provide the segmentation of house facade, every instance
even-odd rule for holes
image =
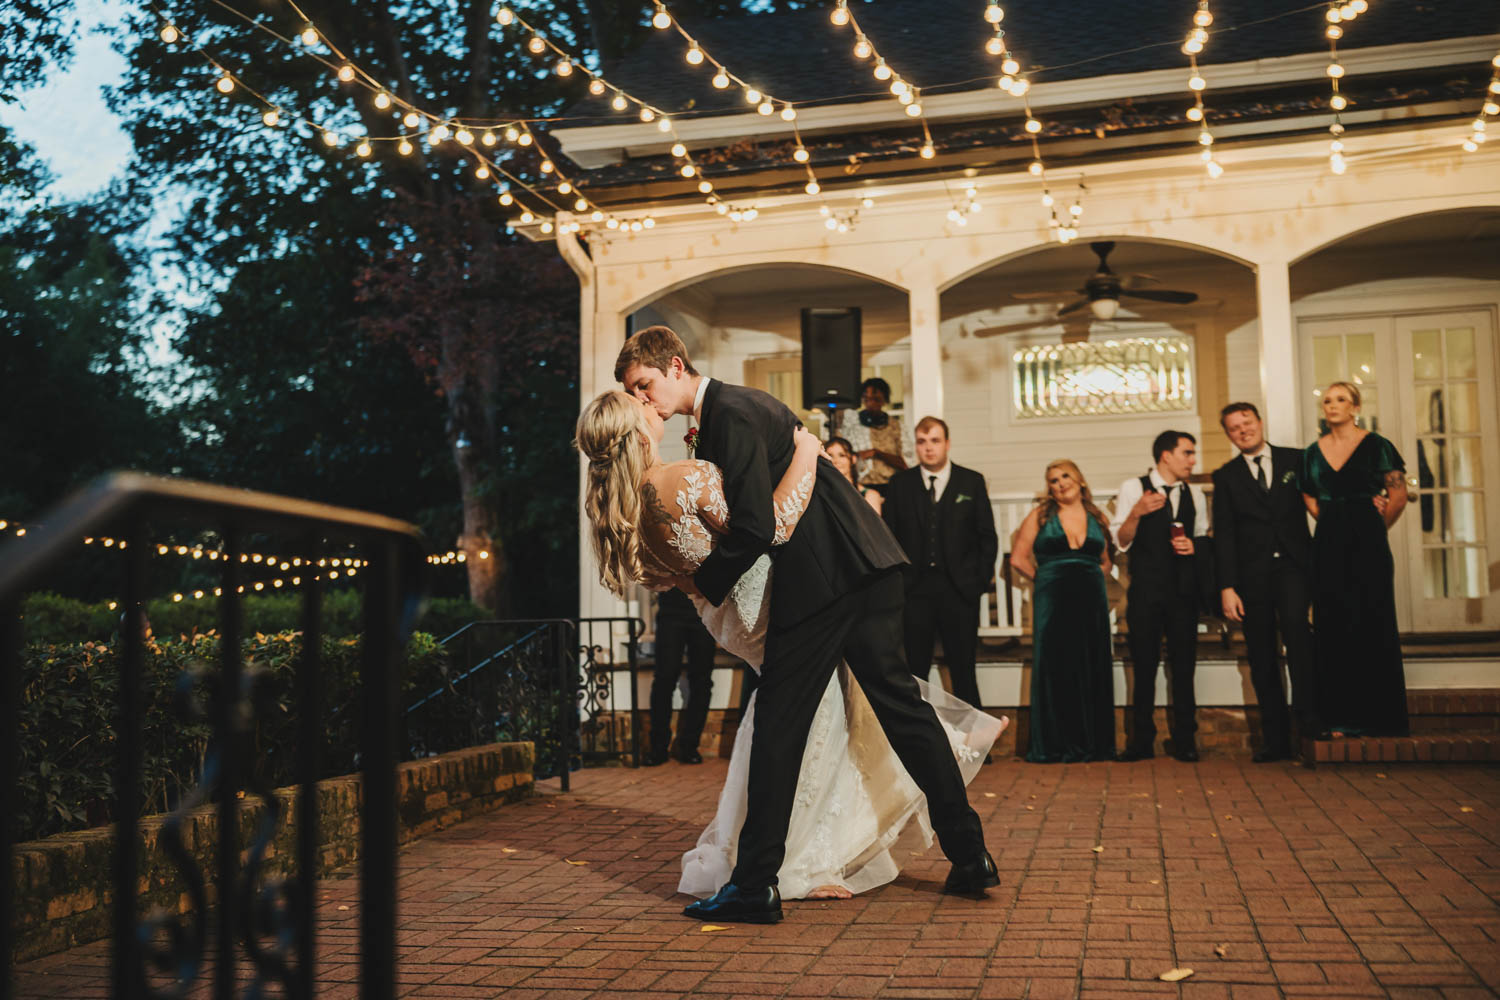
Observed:
[[[551,130],[595,203],[651,226],[572,233],[568,213],[552,218],[552,239],[581,278],[582,400],[612,386],[614,358],[629,330],[661,321],[680,333],[703,373],[768,389],[801,411],[800,310],[810,307],[859,307],[863,322],[863,368],[892,382],[895,408],[908,420],[940,415],[952,426],[953,459],[986,475],[1004,541],[1037,494],[1049,459],[1073,458],[1101,500],[1149,466],[1151,438],[1167,427],[1196,434],[1205,474],[1232,455],[1217,423],[1223,405],[1244,400],[1261,407],[1272,442],[1301,447],[1316,439],[1319,389],[1338,378],[1363,386],[1365,422],[1393,441],[1406,460],[1413,505],[1391,534],[1402,633],[1482,632],[1500,627],[1500,429],[1495,398],[1500,349],[1500,142],[1464,147],[1500,67],[1500,22],[1481,4],[1459,3],[1438,23],[1415,24],[1374,8],[1350,26],[1336,57],[1346,98],[1338,158],[1330,157],[1330,53],[1317,24],[1287,16],[1260,42],[1245,4],[1223,60],[1202,62],[1217,177],[1206,171],[1199,126],[1179,116],[1193,101],[1177,46],[1158,47],[1153,68],[1137,55],[1097,58],[1092,70],[1036,75],[1024,100],[995,88],[996,60],[968,54],[951,73],[974,81],[920,98],[934,156],[915,151],[923,136],[889,95],[799,103],[795,123],[733,107],[677,115],[672,137],[639,120],[599,120]],[[784,19],[786,44],[829,27],[825,11],[721,23],[694,35],[715,58],[734,66],[737,38]],[[1125,290],[1115,306],[1059,312],[1099,267],[1101,248]],[[640,609],[601,590],[587,545],[582,548],[580,614],[604,617]],[[1001,586],[985,606],[989,632],[1025,631],[1024,596]],[[671,140],[687,147],[732,213],[708,203],[675,171]],[[651,82],[650,68],[680,56],[665,37],[606,78]],[[941,23],[949,6],[977,23],[980,5],[903,5]],[[809,151],[817,195],[784,151],[791,141]],[[1197,299],[1183,305],[1129,295],[1154,289],[1189,290]],[[934,42],[904,36],[908,63],[919,65]],[[659,85],[683,91],[654,99],[685,103],[681,69]],[[1053,215],[1064,209],[1077,238],[1060,242]],[[1029,117],[1044,125],[1035,145],[1020,123]],[[768,58],[763,37],[739,62]],[[1028,9],[1007,12],[1020,36]],[[1122,51],[1151,31],[1114,39]],[[803,411],[820,430],[825,411]]]

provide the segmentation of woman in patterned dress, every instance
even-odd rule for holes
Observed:
[[[892,880],[908,858],[932,844],[925,799],[900,763],[848,669],[841,667],[830,681],[817,710],[803,757],[779,882],[783,898],[844,898]],[[588,404],[578,422],[576,444],[589,461],[585,501],[602,582],[617,594],[642,579],[692,576],[726,529],[729,515],[720,470],[710,462],[692,459],[662,464],[657,453],[664,426],[654,408],[622,392],[610,390]],[[684,859],[679,891],[706,898],[727,881],[734,864],[737,836],[745,815],[755,704],[753,696],[739,730],[716,815]],[[763,659],[774,558],[767,554],[749,569],[718,608],[693,598],[706,625],[722,646],[758,669]],[[965,781],[974,776],[1004,724],[938,691],[923,687],[948,732]],[[794,459],[773,494],[775,533],[772,552],[791,536],[811,494],[821,448],[815,436],[798,427]]]

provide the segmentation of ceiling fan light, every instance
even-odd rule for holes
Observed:
[[[1095,318],[1104,321],[1114,319],[1120,305],[1118,299],[1112,298],[1097,298],[1090,301],[1090,308]]]

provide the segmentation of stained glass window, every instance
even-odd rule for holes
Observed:
[[[1191,338],[1178,336],[1036,346],[1019,349],[1013,354],[1015,413],[1022,418],[1140,413],[1191,410],[1195,406]]]

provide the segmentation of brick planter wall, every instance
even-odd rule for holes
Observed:
[[[27,961],[110,935],[114,830],[112,826],[61,834],[17,845],[11,876],[16,893],[16,961]],[[399,765],[397,777],[398,835],[402,844],[533,793],[534,746],[529,743],[496,743]],[[358,859],[361,779],[356,774],[319,781],[319,878]],[[137,904],[143,912],[158,907],[185,913],[192,905],[180,875],[169,860],[160,838],[166,815],[154,815],[141,820],[141,854]],[[212,875],[218,834],[216,806],[208,805],[191,812],[181,826],[181,840],[201,872],[210,877],[209,900],[213,899]],[[285,873],[293,863],[296,842],[295,787],[274,790],[282,817],[264,863],[268,874]],[[247,795],[241,802],[239,844],[247,847],[265,808],[258,798]]]

